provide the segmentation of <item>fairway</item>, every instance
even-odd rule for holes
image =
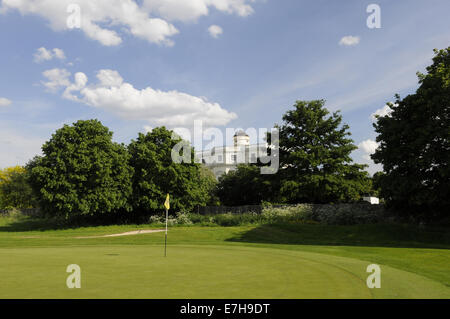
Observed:
[[[369,289],[366,284],[366,271],[369,261],[306,251],[235,245],[178,245],[169,246],[167,259],[163,257],[163,245],[122,245],[116,242],[112,245],[103,244],[84,246],[0,248],[0,298],[450,298],[450,287],[420,275],[381,264],[382,280],[380,289]],[[81,289],[68,289],[66,285],[66,267],[70,264],[78,264],[81,268]],[[158,234],[144,234],[138,238],[145,240]],[[183,233],[189,237],[189,227]]]

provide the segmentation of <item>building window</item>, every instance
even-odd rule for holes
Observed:
[[[237,155],[231,155],[231,157],[232,163],[236,163],[237,161]]]
[[[222,163],[223,159],[222,155],[218,155],[218,162],[221,163]]]

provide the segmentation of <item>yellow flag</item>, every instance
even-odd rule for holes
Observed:
[[[167,194],[166,199],[164,205],[167,210],[171,209],[170,208],[170,205],[169,194]]]

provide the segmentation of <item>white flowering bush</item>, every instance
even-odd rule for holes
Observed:
[[[269,223],[286,222],[303,222],[311,219],[311,215],[312,209],[311,205],[305,204],[300,204],[293,206],[276,207],[268,206],[264,207],[262,211],[262,218],[265,222]]]

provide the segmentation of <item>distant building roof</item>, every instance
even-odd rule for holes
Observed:
[[[238,131],[233,135],[236,136],[249,136],[242,130],[240,130]]]

